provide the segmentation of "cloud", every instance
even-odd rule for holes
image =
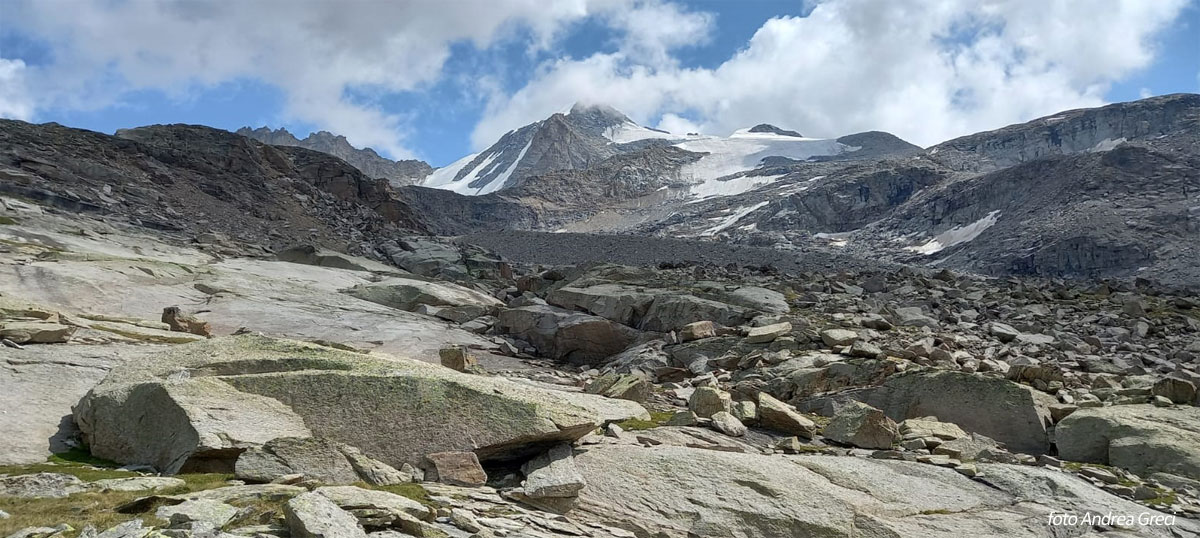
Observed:
[[[1109,85],[1149,65],[1156,56],[1154,37],[1176,18],[1187,0],[1107,0],[1102,10],[1089,0],[1032,3],[1025,0],[833,0],[815,3],[809,17],[779,17],[765,22],[742,48],[711,69],[689,68],[677,60],[680,49],[710,42],[719,21],[711,14],[667,0],[473,0],[397,2],[320,2],[185,0],[170,2],[151,0],[5,0],[6,29],[46,46],[48,59],[0,59],[0,116],[33,119],[42,111],[94,110],[117,105],[133,90],[156,89],[181,99],[234,80],[259,80],[281,89],[283,119],[344,134],[357,146],[371,146],[396,158],[413,155],[412,119],[394,106],[392,96],[415,91],[415,98],[439,99],[429,90],[443,80],[467,80],[459,86],[487,104],[470,138],[474,146],[486,146],[505,132],[582,101],[609,103],[641,122],[676,131],[723,133],[765,121],[815,136],[836,136],[869,129],[887,130],[922,145],[1068,108],[1101,104]],[[526,46],[529,54],[462,72],[445,72],[452,45],[464,42],[490,52],[514,41]],[[557,46],[587,18],[613,31],[615,50],[569,58]],[[536,62],[532,77],[515,91],[504,83],[512,61]]]
[[[0,57],[0,117],[18,119],[27,121],[32,118],[34,105],[24,85],[24,77],[25,63],[21,60],[8,60]]]
[[[471,140],[481,146],[509,129],[539,119],[578,100],[606,101],[642,123],[660,118],[659,128],[692,127],[718,134],[766,121],[814,136],[837,136],[865,130],[886,130],[925,146],[956,136],[1026,120],[1068,108],[1100,105],[1110,84],[1148,66],[1156,56],[1154,37],[1177,17],[1187,0],[1112,0],[1099,9],[1090,1],[1027,2],[1022,0],[927,0],[904,2],[885,0],[841,0],[818,3],[807,17],[772,18],[757,31],[744,48],[713,69],[687,69],[660,55],[647,56],[628,45],[617,52],[546,62],[529,84],[512,94],[493,97]],[[698,119],[683,124],[680,114]]]
[[[371,102],[362,103],[347,97],[347,93],[360,91],[378,96],[419,89],[438,80],[452,43],[467,41],[482,49],[520,29],[527,30],[534,48],[549,46],[566,24],[589,15],[591,0],[509,0],[456,0],[452,7],[440,2],[290,2],[267,0],[232,2],[205,0],[170,2],[147,0],[57,2],[38,0],[5,1],[7,25],[50,46],[52,63],[22,67],[7,59],[0,66],[4,79],[0,115],[30,117],[31,107],[73,110],[97,109],[116,104],[126,91],[150,88],[182,96],[194,90],[241,78],[259,79],[279,87],[285,95],[283,110],[286,117],[344,134],[355,144],[373,146],[400,157],[411,153],[402,136],[405,130],[402,119]],[[9,94],[11,85],[23,88],[20,101]]]

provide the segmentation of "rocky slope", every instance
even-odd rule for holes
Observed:
[[[244,127],[237,130],[236,134],[248,137],[270,145],[301,147],[336,156],[357,168],[369,177],[387,179],[395,186],[409,185],[421,182],[434,168],[421,160],[404,160],[394,161],[380,156],[371,148],[355,148],[342,136],[323,131],[312,133],[304,139],[299,139],[285,129],[272,130],[266,127],[254,129]]]
[[[1076,111],[947,142],[916,156],[847,162],[794,162],[776,159],[759,186],[741,193],[684,205],[668,217],[643,221],[634,228],[637,233],[680,237],[704,237],[789,248],[833,247],[863,256],[882,256],[893,261],[975,271],[987,274],[1023,274],[1053,277],[1141,277],[1184,285],[1200,285],[1196,264],[1198,190],[1200,142],[1200,96],[1184,94]]]
[[[201,234],[214,233],[231,242],[259,252],[306,241],[356,253],[373,253],[381,242],[403,232],[422,232],[426,229],[412,209],[392,195],[386,180],[371,179],[340,159],[302,148],[266,145],[223,131],[202,126],[172,125],[126,129],[113,136],[51,124],[39,125],[0,119],[0,192],[75,212],[120,217],[147,228],[163,231],[186,242]]]
[[[581,110],[566,128],[633,146],[579,169],[531,175],[497,193],[469,197],[419,186],[396,189],[329,155],[194,126],[152,126],[108,136],[51,125],[0,123],[0,498],[0,535],[16,538],[554,537],[1027,536],[1200,536],[1200,296],[1171,282],[1095,276],[1159,275],[1185,281],[1196,230],[1189,219],[1197,153],[1185,95],[1150,104],[1172,111],[1173,128],[1139,125],[1150,136],[1080,152],[1049,155],[979,174],[874,133],[856,139],[862,152],[754,162],[756,169],[679,187],[689,168],[714,155],[656,143],[623,142],[632,126]],[[560,229],[579,224],[638,232],[620,235],[515,231],[510,228]],[[798,134],[761,126],[732,143],[793,138]]]
[[[358,536],[387,531],[411,536],[703,536],[858,535],[865,529],[894,536],[1060,536],[1092,527],[1055,521],[1051,513],[1111,512],[1134,518],[1115,527],[1133,535],[1170,537],[1200,532],[1198,408],[1200,301],[1150,288],[993,279],[819,259],[772,268],[754,265],[760,251],[730,245],[722,255],[704,241],[646,244],[644,265],[573,264],[567,251],[555,267],[499,263],[477,250],[420,237],[400,240],[391,259],[406,270],[320,249],[283,250],[274,260],[226,257],[158,241],[159,231],[5,198],[0,238],[0,333],[6,346],[0,376],[7,412],[0,419],[6,433],[0,475],[0,531],[26,536],[71,536],[93,524],[113,534],[144,536],[150,527],[188,538],[212,531],[283,538],[319,532]],[[154,321],[162,305],[180,304],[211,339]],[[36,464],[40,458],[84,444],[89,463]],[[584,251],[618,251],[563,234],[547,234]]]

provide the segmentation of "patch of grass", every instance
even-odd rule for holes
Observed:
[[[78,465],[62,465],[46,463],[18,466],[0,466],[0,474],[18,475],[42,473],[57,473],[71,475],[88,482],[104,479],[136,477],[141,475],[135,472],[107,469]]]
[[[1168,492],[1161,488],[1155,488],[1159,495],[1158,497],[1152,498],[1144,501],[1146,504],[1154,506],[1160,506],[1164,507],[1176,504],[1178,501],[1176,492]]]
[[[0,225],[15,225],[19,223],[17,219],[10,217],[4,216],[0,216]]]
[[[142,519],[146,524],[159,526],[166,524],[153,516],[153,510],[142,514],[124,514],[116,512],[115,508],[139,498],[153,494],[172,495],[222,487],[233,476],[224,474],[187,474],[176,476],[186,481],[186,486],[154,491],[123,492],[119,491],[88,491],[73,494],[65,498],[55,499],[23,499],[11,497],[0,497],[0,510],[10,513],[11,518],[0,520],[0,535],[8,535],[22,528],[32,526],[53,526],[63,523],[70,525],[76,531],[67,533],[68,537],[76,536],[85,526],[91,525],[102,531],[121,523],[135,519]]]
[[[84,481],[141,476],[139,473],[119,470],[120,464],[92,456],[85,448],[76,447],[66,452],[51,455],[45,463],[21,465],[0,466],[0,474],[18,475],[42,473],[56,473],[72,475]]]
[[[947,509],[932,509],[928,510],[923,510],[918,513],[921,515],[943,515],[952,514],[953,512]]]
[[[253,500],[233,500],[228,503],[238,508],[246,509],[241,517],[237,517],[224,527],[225,530],[254,525],[264,525],[279,522],[284,518],[283,509],[289,499],[255,499]]]
[[[49,462],[61,464],[78,464],[106,468],[120,468],[120,464],[91,455],[90,451],[83,447],[75,447],[65,452],[53,454],[48,458]]]
[[[641,431],[656,428],[665,425],[675,413],[663,411],[664,412],[650,411],[650,420],[645,420],[634,418],[614,423],[618,426],[627,431]]]
[[[176,475],[175,477],[184,480],[186,484],[185,488],[187,492],[201,491],[215,488],[228,486],[227,482],[235,478],[234,474],[212,473],[192,473]]]
[[[435,506],[436,504],[425,489],[420,484],[414,483],[404,483],[392,485],[373,485],[362,482],[354,483],[355,486],[365,489],[384,491],[402,496],[420,503],[427,506]]]
[[[9,519],[0,519],[0,535],[6,536],[26,527],[35,526],[54,526],[65,523],[71,526],[74,530],[65,534],[74,537],[87,525],[91,525],[102,531],[121,523],[135,519],[141,519],[148,524],[156,523],[153,514],[124,514],[114,511],[115,507],[147,494],[147,492],[81,492],[62,499],[25,499],[9,497],[0,497],[0,509],[10,514]]]
[[[151,491],[88,491],[76,493],[64,498],[25,499],[12,497],[0,497],[0,509],[10,514],[9,519],[0,519],[0,536],[6,536],[22,528],[33,526],[55,526],[64,522],[76,530],[66,533],[67,538],[75,536],[88,524],[102,531],[129,520],[140,519],[148,525],[162,525],[166,523],[153,518],[153,511],[141,514],[124,514],[114,511],[116,507],[151,494],[172,495],[223,487],[234,476],[229,474],[184,474],[176,476],[186,482],[182,487]],[[94,457],[85,449],[74,449],[68,452],[51,456],[46,463],[0,467],[0,474],[19,475],[42,473],[59,473],[75,476],[86,482],[104,479],[144,476],[138,473],[118,470],[116,463]]]

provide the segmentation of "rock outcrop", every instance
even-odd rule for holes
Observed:
[[[1104,464],[1129,470],[1143,476],[1163,472],[1200,480],[1200,408],[1188,406],[1164,409],[1149,405],[1123,405],[1117,406],[1079,409],[1062,420],[1056,427],[1055,434],[1059,455],[1066,460]]]
[[[397,468],[403,464],[420,465],[426,454],[451,450],[474,451],[482,460],[517,457],[554,443],[577,439],[607,421],[645,416],[645,410],[633,402],[534,388],[502,380],[459,373],[439,366],[398,358],[375,358],[304,343],[246,335],[186,345],[116,368],[75,407],[75,419],[94,455],[125,463],[148,464],[166,473],[206,469],[231,469],[239,453],[279,437],[318,436],[357,447],[366,455]]]

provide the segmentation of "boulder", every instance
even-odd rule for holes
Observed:
[[[454,347],[443,348],[439,350],[439,358],[441,365],[459,372],[464,372],[478,365],[477,359],[463,346],[452,346]]]
[[[361,521],[369,519],[386,526],[389,521],[379,521],[399,514],[403,514],[419,520],[432,520],[434,515],[431,509],[414,500],[390,492],[365,489],[353,486],[327,486],[316,488],[314,492],[327,498],[340,508],[353,514]]]
[[[288,528],[293,538],[366,538],[367,534],[358,524],[358,520],[352,515],[339,507],[327,497],[315,492],[308,492],[297,496],[288,501],[284,508],[284,514]]]
[[[822,430],[822,436],[839,443],[869,449],[890,449],[900,435],[898,425],[876,408],[857,402],[852,402],[839,409],[828,424]]]
[[[669,367],[672,359],[664,352],[663,347],[665,343],[663,340],[653,340],[642,344],[636,345],[606,359],[604,371],[608,373],[633,374],[649,378],[655,377],[657,372]]]
[[[678,336],[680,342],[687,342],[716,336],[716,329],[714,323],[706,320],[690,323],[679,329]]]
[[[905,439],[924,438],[934,438],[944,440],[952,440],[967,437],[968,433],[954,423],[942,422],[933,417],[923,417],[904,420],[899,426],[899,432]]]
[[[760,425],[765,428],[789,435],[794,435],[808,439],[812,438],[816,433],[817,427],[814,422],[796,411],[792,406],[778,400],[763,391],[758,395],[757,406]]]
[[[363,454],[393,467],[421,464],[426,453],[473,450],[482,459],[518,457],[535,453],[548,443],[575,440],[609,421],[648,417],[644,409],[633,402],[539,388],[498,378],[469,375],[428,363],[381,355],[367,355],[299,342],[242,334],[172,347],[115,368],[75,406],[74,416],[93,455],[127,464],[148,464],[167,474],[191,469],[232,471],[238,453],[280,437],[320,437],[360,448]]]
[[[211,329],[209,323],[196,317],[196,316],[182,312],[178,306],[165,307],[162,313],[161,321],[169,326],[170,331],[187,333],[206,337],[211,336]]]
[[[820,336],[824,344],[829,347],[844,347],[850,345],[859,337],[855,331],[843,329],[827,329],[820,332]]]
[[[185,501],[179,504],[159,507],[155,513],[155,517],[168,521],[171,527],[185,527],[193,523],[205,523],[217,528],[225,527],[238,513],[238,509],[225,503],[204,499],[197,499]]]
[[[784,295],[776,291],[756,286],[742,286],[730,292],[719,292],[713,296],[718,301],[770,314],[785,314],[789,312],[790,308]]]
[[[532,305],[502,311],[498,317],[497,324],[501,331],[531,343],[542,354],[558,359],[580,364],[594,364],[631,346],[639,338],[639,331],[598,316],[574,312],[546,305]]]
[[[468,277],[470,274],[462,252],[456,246],[421,238],[406,238],[398,242],[398,248],[394,247],[385,248],[386,253],[393,263],[406,270],[419,275],[430,276],[436,276],[452,279]]]
[[[792,326],[790,322],[782,322],[774,324],[751,328],[748,332],[746,338],[746,342],[752,344],[765,343],[769,343],[782,336],[790,334],[792,330]]]
[[[988,327],[990,333],[1003,343],[1008,343],[1017,339],[1021,334],[1021,333],[1009,325],[997,322],[992,322]]]
[[[546,302],[568,310],[581,311],[632,327],[637,325],[655,297],[654,290],[650,291],[629,285],[612,283],[605,283],[584,287],[576,287],[566,286],[553,291],[546,295]]]
[[[722,411],[712,414],[711,419],[713,429],[732,437],[742,437],[749,431],[743,423],[729,412]]]
[[[699,387],[694,390],[688,401],[688,408],[699,417],[704,418],[708,418],[719,412],[729,412],[731,408],[732,398],[730,394],[715,387]]]
[[[453,485],[468,487],[478,487],[487,483],[487,476],[474,452],[440,452],[427,455],[427,479]]]
[[[1080,409],[1063,419],[1055,428],[1055,436],[1060,458],[1065,460],[1106,464],[1126,469],[1143,476],[1158,472],[1168,473],[1200,480],[1200,408],[1186,406],[1163,408],[1143,404],[1087,408]]]
[[[833,456],[770,456],[671,446],[643,447],[623,445],[602,445],[576,455],[576,464],[588,485],[579,495],[572,517],[594,519],[647,536],[707,538],[771,538],[809,536],[847,538],[864,536],[983,537],[1029,536],[1042,537],[1060,536],[1046,517],[1053,510],[1101,510],[1135,514],[1147,509],[1107,494],[1077,478],[1060,473],[1010,466],[987,466],[980,476],[1001,475],[1014,494],[969,479],[950,469],[909,462]],[[1070,498],[1057,498],[1052,487],[1072,491]],[[1159,537],[1171,536],[1168,528],[1148,531]],[[1020,481],[1025,472],[1034,474],[1034,478]]]
[[[177,478],[169,477],[131,477],[127,478],[102,479],[90,483],[91,487],[100,489],[104,491],[138,491],[180,488],[186,485],[185,481]]]
[[[875,358],[883,354],[883,350],[877,345],[864,340],[856,340],[851,346],[849,352],[851,356],[863,358]]]
[[[880,409],[895,422],[911,418],[933,416],[942,421],[956,424],[966,431],[979,433],[1003,443],[1012,450],[1037,455],[1047,453],[1050,443],[1046,428],[1051,423],[1049,406],[1057,402],[1054,398],[1046,394],[1007,380],[954,371],[928,370],[891,376],[880,386],[843,392],[837,396],[846,400],[853,399]]]
[[[573,451],[570,445],[560,444],[525,464],[521,471],[527,476],[522,488],[525,496],[534,498],[551,497],[561,498],[574,497],[586,486],[586,482],[579,473],[574,463]]]
[[[17,344],[39,344],[62,343],[68,342],[76,330],[76,327],[65,325],[59,323],[46,321],[9,321],[0,322],[0,338],[7,339]]]
[[[661,332],[677,331],[688,324],[698,321],[711,321],[726,326],[737,326],[748,322],[753,314],[746,309],[728,304],[681,294],[664,294],[656,296],[643,317],[639,328],[646,331]]]
[[[940,323],[935,319],[929,316],[919,307],[902,307],[895,308],[891,317],[892,323],[899,326],[920,327],[925,327],[936,330],[940,329]]]
[[[591,383],[585,388],[585,392],[591,394],[597,394],[612,398],[628,400],[636,402],[645,402],[649,397],[653,388],[652,384],[638,375],[610,373],[602,376]]]
[[[1176,404],[1190,404],[1196,401],[1197,393],[1196,386],[1191,382],[1186,380],[1173,377],[1166,377],[1156,381],[1152,388],[1152,394],[1156,396],[1161,396]]]
[[[42,473],[8,476],[0,476],[0,496],[4,496],[24,498],[63,498],[75,493],[87,490],[88,485],[73,475],[43,472]]]
[[[413,311],[420,305],[457,307],[466,306],[478,306],[488,311],[504,305],[498,299],[477,291],[447,282],[435,282],[399,277],[392,277],[373,283],[357,285],[345,291],[351,296],[386,306],[406,311]]]

